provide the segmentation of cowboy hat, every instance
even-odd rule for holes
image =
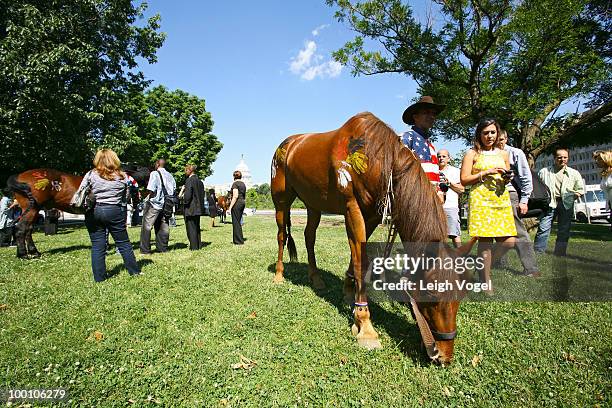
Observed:
[[[404,112],[402,116],[403,122],[410,125],[414,125],[413,115],[420,109],[424,109],[429,108],[434,109],[438,113],[442,112],[447,105],[435,104],[431,96],[423,96],[415,103],[409,106]]]

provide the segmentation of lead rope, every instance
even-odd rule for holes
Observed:
[[[395,240],[397,236],[398,232],[393,221],[392,212],[392,202],[394,197],[393,190],[393,175],[391,171],[387,185],[387,189],[383,205],[382,216],[382,222],[386,231],[386,241],[383,256],[384,260],[389,257]],[[416,322],[420,332],[427,354],[431,360],[437,360],[439,356],[439,352],[436,346],[435,340],[430,328],[426,320],[420,311],[416,302],[407,290],[405,290],[413,316]]]

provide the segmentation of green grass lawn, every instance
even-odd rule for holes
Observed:
[[[300,262],[286,265],[286,282],[282,285],[271,284],[276,256],[276,227],[272,218],[254,217],[246,218],[244,247],[231,245],[231,224],[212,229],[203,218],[205,249],[190,253],[182,220],[171,232],[171,252],[140,259],[145,276],[132,278],[122,267],[120,255],[107,256],[107,268],[119,273],[103,283],[95,284],[91,273],[89,240],[84,228],[63,229],[57,236],[34,235],[43,258],[27,261],[15,259],[15,248],[0,250],[0,388],[67,388],[71,405],[96,406],[382,406],[610,406],[612,369],[612,303],[492,302],[466,302],[460,307],[454,364],[446,368],[430,365],[421,349],[418,331],[406,306],[385,302],[372,306],[373,322],[381,337],[384,349],[370,352],[358,347],[350,333],[351,311],[342,301],[342,279],[350,258],[343,225],[339,218],[324,218],[319,229],[317,247],[318,264],[328,288],[318,294],[308,285],[305,247],[303,241],[304,217],[292,217]],[[578,227],[575,242],[610,239],[605,226]],[[507,272],[494,270],[494,279],[520,279]],[[140,229],[130,228],[130,236],[136,246]],[[244,357],[242,368],[233,368]]]

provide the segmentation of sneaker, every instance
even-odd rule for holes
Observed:
[[[541,275],[540,271],[536,270],[532,271],[523,271],[523,273],[519,274],[519,276],[530,277],[534,278],[538,277],[542,276]]]

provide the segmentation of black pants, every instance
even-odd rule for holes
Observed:
[[[240,223],[245,207],[245,200],[237,200],[232,208],[231,213],[232,220],[233,238],[233,244],[244,244],[244,240],[243,236],[242,227]]]
[[[185,223],[187,235],[190,245],[190,250],[197,250],[201,248],[201,241],[200,220],[200,216],[185,216]]]
[[[13,227],[5,227],[7,228],[0,229],[0,247],[7,247],[10,245],[13,231]]]

